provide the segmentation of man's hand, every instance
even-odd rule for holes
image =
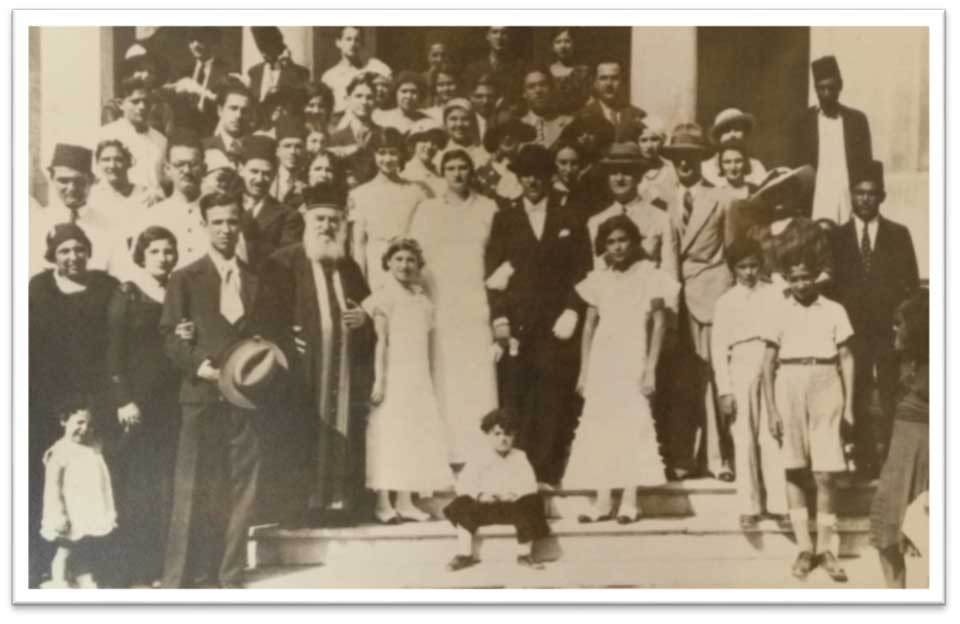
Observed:
[[[342,319],[345,326],[351,330],[355,330],[363,326],[366,321],[367,316],[363,309],[358,304],[347,298],[347,308],[342,313]]]
[[[573,310],[567,309],[558,317],[552,329],[554,337],[562,341],[569,340],[573,335],[576,329],[577,323],[579,319],[578,314]]]
[[[845,406],[843,412],[843,420],[845,425],[852,430],[854,423],[854,418],[852,406],[849,401]]]
[[[385,395],[385,390],[383,380],[377,379],[374,384],[371,392],[370,401],[373,405],[380,405],[384,399]]]
[[[648,398],[652,398],[656,391],[656,381],[655,366],[646,366],[640,382],[640,390],[643,395]]]
[[[195,324],[191,321],[185,318],[178,323],[175,329],[175,335],[181,339],[188,342],[192,342],[196,335],[196,331]]]
[[[722,416],[727,427],[736,421],[736,404],[734,396],[731,394],[724,394],[719,397],[719,405]]]
[[[783,423],[780,415],[778,411],[774,410],[768,415],[768,424],[771,435],[782,445],[783,433]]]
[[[298,325],[293,325],[291,329],[293,336],[295,348],[301,357],[305,356],[307,345],[306,341],[302,336],[302,327]]]
[[[219,370],[212,365],[209,360],[204,360],[197,371],[196,376],[201,379],[212,382],[216,382],[219,377]]]
[[[125,431],[141,423],[141,413],[138,406],[133,401],[125,405],[118,408],[117,411],[118,422]]]
[[[509,323],[505,322],[500,322],[498,323],[494,323],[493,328],[493,334],[494,340],[502,344],[507,345],[511,338],[511,331]]]
[[[580,375],[579,373],[576,387],[576,391],[581,397],[585,398],[585,392],[587,384],[587,369],[585,365],[581,367]]]

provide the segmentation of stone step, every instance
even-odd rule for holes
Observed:
[[[763,521],[756,531],[744,532],[739,528],[737,515],[646,518],[628,525],[607,522],[583,525],[570,518],[551,521],[552,536],[537,543],[535,554],[545,561],[587,562],[594,561],[621,562],[679,560],[745,560],[750,559],[791,560],[797,552],[792,533],[780,529],[773,521]],[[283,530],[273,526],[253,528],[248,552],[250,567],[321,564],[333,566],[364,564],[378,566],[396,562],[441,564],[449,559],[456,547],[455,531],[449,523],[440,520],[395,526],[365,525],[348,528]],[[516,538],[512,526],[483,527],[479,533],[479,554],[484,561],[496,562],[513,561],[516,553]],[[861,517],[839,519],[840,556],[853,556],[867,549],[869,537],[869,519]]]

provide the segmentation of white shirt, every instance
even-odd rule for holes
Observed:
[[[866,223],[858,217],[854,217],[853,220],[856,233],[856,239],[858,247],[862,253],[863,251],[861,243],[862,240],[864,227],[867,227],[867,235],[869,239],[871,252],[876,249],[876,241],[879,219],[875,218]]]
[[[535,142],[549,148],[558,140],[564,128],[571,123],[573,119],[571,116],[562,114],[558,115],[552,119],[546,119],[530,110],[520,121],[533,127],[537,132]]]
[[[752,289],[738,283],[721,295],[715,305],[711,338],[711,352],[718,395],[731,394],[733,385],[729,356],[734,347],[752,342],[756,343],[758,373],[761,366],[764,349],[764,327],[775,313],[777,306],[782,304],[784,298],[780,290],[765,282],[759,281]]]
[[[377,73],[392,79],[392,70],[383,62],[375,58],[371,58],[361,67],[356,67],[345,59],[342,60],[322,74],[321,81],[333,91],[335,102],[334,112],[345,110],[347,97],[346,88],[356,75],[366,72]]]
[[[497,161],[492,159],[488,162],[494,170],[498,173],[499,177],[495,192],[498,196],[512,200],[522,196],[523,189],[516,174],[509,170],[505,161]]]
[[[676,251],[675,236],[667,213],[636,198],[626,204],[615,201],[603,211],[592,216],[586,223],[591,243],[595,241],[600,225],[609,218],[619,215],[626,215],[638,228],[642,237],[642,247],[647,258],[674,278],[678,278],[677,269],[678,262]],[[594,255],[594,268],[606,268],[601,255]]]
[[[386,110],[378,109],[374,110],[372,117],[375,124],[382,127],[392,127],[398,130],[402,134],[406,134],[417,121],[427,118],[426,114],[419,110],[415,111],[414,118],[409,117],[398,108]]]
[[[279,80],[280,72],[280,65],[279,60],[272,65],[268,62],[264,61],[259,97],[259,101],[263,102],[272,89],[276,86]]]
[[[166,137],[155,129],[149,126],[142,132],[138,131],[126,118],[122,117],[100,128],[100,141],[112,139],[121,141],[130,152],[133,158],[133,162],[128,172],[128,178],[133,184],[146,187],[151,190],[158,191],[165,178],[164,167],[167,143]]]
[[[528,219],[536,237],[538,240],[542,239],[545,224],[547,199],[545,196],[541,201],[536,204],[531,204],[529,200],[525,198],[523,200],[523,206]]]
[[[217,252],[210,250],[209,255],[215,266],[222,282],[224,282],[228,271],[233,271],[234,275],[239,277],[240,273],[236,255],[235,255],[228,259]]]
[[[782,303],[776,306],[765,331],[765,340],[779,346],[779,359],[815,357],[825,359],[837,356],[837,347],[851,338],[854,333],[847,314],[842,305],[819,295],[809,306],[802,306],[792,295],[783,299]]]
[[[537,484],[534,472],[525,453],[521,450],[515,448],[505,455],[501,455],[491,449],[476,454],[465,466],[457,480],[456,487],[457,494],[476,497],[480,494],[514,494],[517,498],[537,492]]]
[[[187,202],[181,195],[175,194],[150,208],[147,212],[139,231],[151,225],[158,225],[166,228],[174,234],[177,240],[178,258],[177,268],[183,267],[200,258],[210,250],[209,236],[203,222],[199,207],[199,198],[192,202]]]
[[[812,219],[827,218],[839,224],[845,223],[851,216],[851,203],[849,189],[849,182],[842,116],[838,115],[834,118],[827,117],[822,111],[818,115],[818,161],[815,184]]]

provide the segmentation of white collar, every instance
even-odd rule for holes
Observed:
[[[215,266],[222,280],[228,270],[232,269],[235,273],[239,275],[239,267],[236,253],[229,259],[224,258],[217,252],[212,249],[208,254]]]
[[[87,287],[86,284],[77,283],[62,276],[60,276],[56,269],[52,269],[55,284],[62,294],[73,294],[86,291]]]
[[[148,274],[146,270],[138,267],[140,269],[131,273],[131,281],[137,285],[143,293],[158,303],[163,303],[166,295],[166,288],[162,285],[152,276]]]

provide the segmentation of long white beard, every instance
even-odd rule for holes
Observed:
[[[303,238],[304,250],[309,260],[316,262],[337,262],[345,256],[345,230],[342,229],[332,238],[324,234],[313,234],[308,231],[304,232]]]

